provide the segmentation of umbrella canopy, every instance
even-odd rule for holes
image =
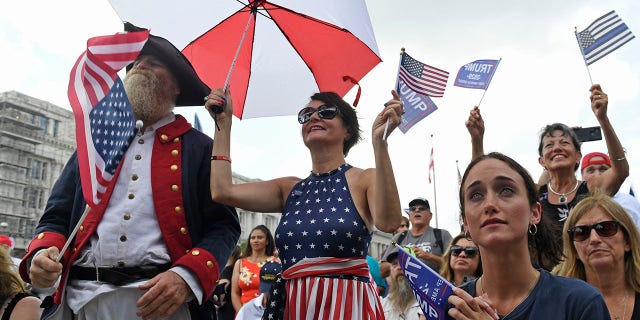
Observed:
[[[169,0],[110,0],[112,6],[122,20],[150,29],[151,33],[168,39],[186,55],[202,79],[211,88],[222,87],[228,82],[234,103],[234,113],[239,119],[296,114],[308,100],[312,93],[320,91],[333,91],[343,96],[381,60],[364,0],[282,1],[183,1],[179,5]],[[227,82],[227,75],[232,66],[235,56],[237,61]]]

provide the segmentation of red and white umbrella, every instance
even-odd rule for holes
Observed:
[[[109,0],[112,6],[123,21],[130,22],[137,26],[150,29],[151,33],[168,39],[185,54],[205,83],[212,88],[218,88],[228,84],[234,101],[234,114],[240,119],[296,114],[308,100],[311,94],[320,91],[333,91],[343,96],[374,67],[381,61],[366,5],[364,0],[332,0],[236,1],[230,0],[208,1],[183,1],[179,3],[168,0]]]

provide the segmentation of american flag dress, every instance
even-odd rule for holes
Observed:
[[[296,184],[286,202],[280,222],[275,233],[276,243],[283,268],[283,273],[272,289],[263,319],[384,319],[384,315],[379,297],[370,279],[366,256],[371,238],[371,234],[354,206],[344,173],[352,167],[348,164],[344,164],[338,168],[328,173],[320,174],[311,173],[310,176]]]

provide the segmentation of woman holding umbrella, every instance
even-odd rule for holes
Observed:
[[[356,168],[346,163],[345,158],[351,147],[361,139],[359,126],[355,110],[334,92],[320,92],[311,96],[311,101],[298,114],[302,138],[311,155],[311,174],[306,178],[284,177],[266,181],[233,184],[229,155],[232,118],[231,98],[229,94],[223,95],[220,89],[209,94],[205,106],[212,116],[216,116],[220,130],[216,131],[212,159],[211,190],[214,201],[252,211],[263,212],[283,212],[282,217],[274,235],[283,267],[281,292],[288,295],[274,298],[276,305],[272,310],[270,302],[264,316],[276,312],[285,319],[315,318],[319,317],[338,318],[347,311],[356,319],[384,319],[379,297],[369,279],[366,257],[374,226],[385,232],[393,232],[401,223],[401,208],[386,141],[383,137],[387,120],[391,131],[398,126],[403,111],[401,102],[396,92],[373,122],[372,137],[376,167],[367,169]],[[227,103],[222,114],[214,115],[213,108],[223,105]],[[339,296],[330,296],[339,289]]]

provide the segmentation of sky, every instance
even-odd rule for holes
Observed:
[[[372,121],[389,97],[396,80],[400,48],[416,59],[451,73],[444,97],[432,99],[439,108],[404,134],[396,129],[387,140],[403,207],[414,197],[427,197],[435,214],[430,225],[446,229],[455,235],[459,229],[459,207],[456,162],[463,173],[470,159],[470,139],[464,124],[472,107],[479,103],[486,124],[485,151],[499,151],[511,156],[526,167],[536,179],[541,172],[537,152],[539,132],[545,125],[556,122],[586,127],[599,125],[589,104],[590,79],[574,35],[575,26],[580,31],[602,15],[614,9],[636,36],[640,35],[640,1],[553,1],[456,1],[366,1],[382,62],[361,80],[362,96],[357,109],[364,140],[353,148],[346,159],[352,165],[363,168],[375,166],[370,138]],[[122,23],[107,0],[83,1],[79,0],[57,1],[34,0],[6,2],[0,15],[0,47],[3,53],[0,62],[0,92],[14,90],[71,110],[66,96],[69,72],[78,56],[86,49],[86,40],[94,36],[113,34],[122,30]],[[284,176],[306,177],[311,169],[309,152],[303,145],[296,116],[287,116],[234,120],[232,147],[233,171],[249,178],[268,179]],[[609,118],[626,150],[631,170],[630,175],[621,190],[627,191],[631,185],[640,189],[640,133],[637,125],[640,103],[640,39],[635,39],[588,67],[591,77],[609,96]],[[487,91],[454,87],[453,81],[460,67],[476,59],[502,59]],[[213,123],[203,107],[175,108],[191,122],[197,113],[207,135],[214,135]],[[594,151],[607,151],[604,141],[583,143],[583,154]],[[434,148],[435,176],[431,185],[428,181],[429,153]],[[345,96],[345,101],[352,102],[356,94],[354,89]]]

